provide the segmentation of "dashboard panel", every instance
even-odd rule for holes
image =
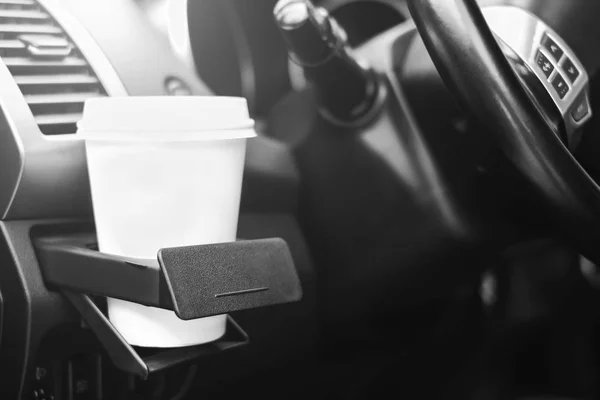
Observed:
[[[91,211],[83,147],[83,143],[72,134],[79,115],[66,108],[46,117],[46,111],[57,104],[50,96],[43,97],[49,88],[62,87],[67,94],[92,80],[94,76],[74,75],[67,72],[46,70],[43,74],[31,68],[25,77],[14,78],[8,68],[2,67],[0,73],[3,82],[2,105],[2,160],[4,172],[0,178],[0,216],[10,219],[76,215],[88,215]],[[106,1],[69,1],[47,0],[39,3],[25,1],[22,9],[4,9],[4,21],[15,24],[29,21],[31,25],[20,25],[22,30],[35,25],[47,30],[53,27],[45,23],[49,15],[35,9],[41,7],[61,25],[76,47],[86,58],[94,72],[110,95],[167,95],[166,80],[174,76],[187,82],[194,94],[209,94],[207,87],[175,57],[164,56],[172,53],[168,42],[152,28],[134,3],[110,0]],[[48,119],[72,122],[70,126],[50,137],[42,133],[34,116],[23,95],[25,88],[27,93],[34,93],[42,100],[34,107]],[[5,42],[13,46],[23,46],[17,39]],[[106,20],[114,21],[113,29],[106,29]],[[19,3],[7,3],[6,7],[19,7]],[[31,92],[32,88],[41,88],[41,91]],[[67,100],[63,95],[58,103]],[[50,33],[43,38],[52,38]]]

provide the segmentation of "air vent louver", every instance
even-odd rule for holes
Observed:
[[[76,124],[81,117],[84,101],[91,97],[104,96],[105,92],[98,79],[85,59],[66,33],[43,7],[35,0],[0,0],[0,56],[10,71],[24,96],[42,133],[49,135],[76,133]]]

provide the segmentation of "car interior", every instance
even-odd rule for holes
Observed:
[[[0,0],[0,400],[355,399],[600,399],[600,315],[594,304],[600,297],[600,107],[600,1],[591,0]],[[103,252],[95,220],[86,147],[79,123],[93,100],[129,97],[200,97],[205,96],[244,97],[257,134],[246,145],[237,230],[229,242],[160,248],[157,259],[143,260]],[[226,315],[226,333],[212,342],[180,347],[147,347],[128,342],[111,321],[107,297],[172,311],[183,321]]]

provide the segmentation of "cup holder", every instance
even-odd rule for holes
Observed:
[[[246,344],[250,338],[229,315],[225,335],[214,342],[183,348],[160,349],[142,357],[119,333],[90,296],[112,297],[149,306],[173,310],[180,319],[188,320],[255,308],[298,301],[302,295],[301,287],[288,246],[284,240],[276,238],[161,249],[155,259],[138,259],[122,257],[102,253],[97,250],[95,234],[90,233],[53,236],[39,236],[34,242],[43,278],[49,288],[60,290],[79,312],[86,323],[95,334],[117,368],[145,379],[152,373]]]

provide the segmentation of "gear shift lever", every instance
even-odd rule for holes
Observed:
[[[368,122],[375,114],[382,102],[384,90],[376,74],[366,65],[356,60],[351,53],[347,41],[346,33],[323,8],[315,7],[309,0],[280,0],[275,7],[274,12],[275,19],[288,46],[292,61],[302,67],[308,80],[313,84],[320,114],[336,125],[349,126],[357,126]]]

